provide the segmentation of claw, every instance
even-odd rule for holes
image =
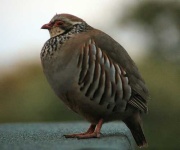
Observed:
[[[83,133],[75,134],[64,135],[66,139],[67,138],[76,138],[80,139],[95,138],[99,138],[101,135],[100,131],[103,123],[103,119],[100,119],[97,125],[91,124],[91,125],[87,131]]]
[[[95,138],[99,138],[100,137],[100,133],[98,133],[94,132],[90,134],[80,135],[76,138],[81,139]]]

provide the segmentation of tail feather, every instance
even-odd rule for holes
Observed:
[[[147,142],[140,123],[140,118],[139,114],[140,113],[136,114],[124,120],[125,123],[130,130],[135,140],[137,145],[141,148],[149,146],[148,145],[148,143]]]
[[[140,148],[143,147],[147,147],[148,145],[148,144],[145,137],[140,125],[139,126],[138,128],[140,128],[136,130],[132,130],[130,129],[133,136],[137,144]]]

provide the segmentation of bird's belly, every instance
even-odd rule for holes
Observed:
[[[111,104],[112,107],[109,106],[108,102],[101,105],[91,99],[87,97],[83,94],[82,93],[80,89],[78,89],[78,86],[75,86],[73,90],[67,91],[67,92],[64,96],[64,100],[70,109],[82,116],[87,120],[92,123],[93,123],[97,124],[100,119],[104,119],[104,123],[105,122],[116,120],[120,120],[122,119],[126,116],[126,112],[124,111],[120,111],[122,110],[121,107],[123,106],[113,103],[115,104]],[[119,108],[119,110],[117,110],[118,106]],[[114,109],[115,107],[116,109]]]
[[[87,120],[92,123],[97,123],[99,119],[103,118],[107,118],[113,111],[115,104],[109,104],[109,102],[108,101],[102,104],[99,104],[100,99],[99,101],[98,99],[94,100],[86,96],[81,90],[81,88],[78,83],[79,81],[79,75],[80,71],[77,67],[67,66],[63,69],[62,67],[61,71],[56,71],[55,75],[51,73],[50,75],[46,74],[49,83],[55,92],[58,97],[72,110],[82,116]],[[74,73],[68,74],[69,70]]]
[[[78,83],[79,79],[78,77],[79,71],[80,70],[75,67],[68,68],[68,65],[66,68],[61,70],[61,71],[54,73],[56,74],[47,75],[47,78],[51,86],[56,94],[65,104],[69,108],[75,112],[82,116],[87,120],[92,123],[96,123],[102,118],[106,121],[115,120],[120,119],[122,114],[124,113],[121,108],[123,106],[121,102],[119,105],[112,101],[106,97],[101,101],[105,101],[101,104],[99,99],[93,99],[89,97],[86,96],[84,92],[81,91],[81,88]],[[69,68],[74,73],[68,74],[68,72]]]
[[[90,99],[83,94],[81,93],[80,89],[76,90],[73,90],[77,88],[75,88],[70,91],[67,92],[66,97],[65,97],[68,103],[70,103],[70,105],[69,105],[71,109],[79,114],[89,121],[93,123],[97,123],[99,120],[99,119],[103,118],[109,114],[110,114],[110,112],[105,105],[100,105]]]

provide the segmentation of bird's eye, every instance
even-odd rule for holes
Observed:
[[[55,26],[59,26],[64,24],[64,22],[62,21],[56,21],[55,24]]]

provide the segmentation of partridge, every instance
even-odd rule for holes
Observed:
[[[40,53],[43,70],[49,83],[56,94],[70,109],[82,116],[91,123],[89,129],[84,133],[65,135],[66,138],[93,138],[100,137],[100,131],[103,123],[116,120],[122,120],[130,130],[138,146],[143,147],[148,146],[142,128],[141,117],[142,113],[147,113],[148,109],[147,104],[149,97],[148,90],[135,64],[123,47],[107,34],[90,26],[83,20],[75,16],[68,14],[56,14],[51,20],[50,22],[42,26],[41,29],[47,29],[50,34],[50,38],[44,45]]]

